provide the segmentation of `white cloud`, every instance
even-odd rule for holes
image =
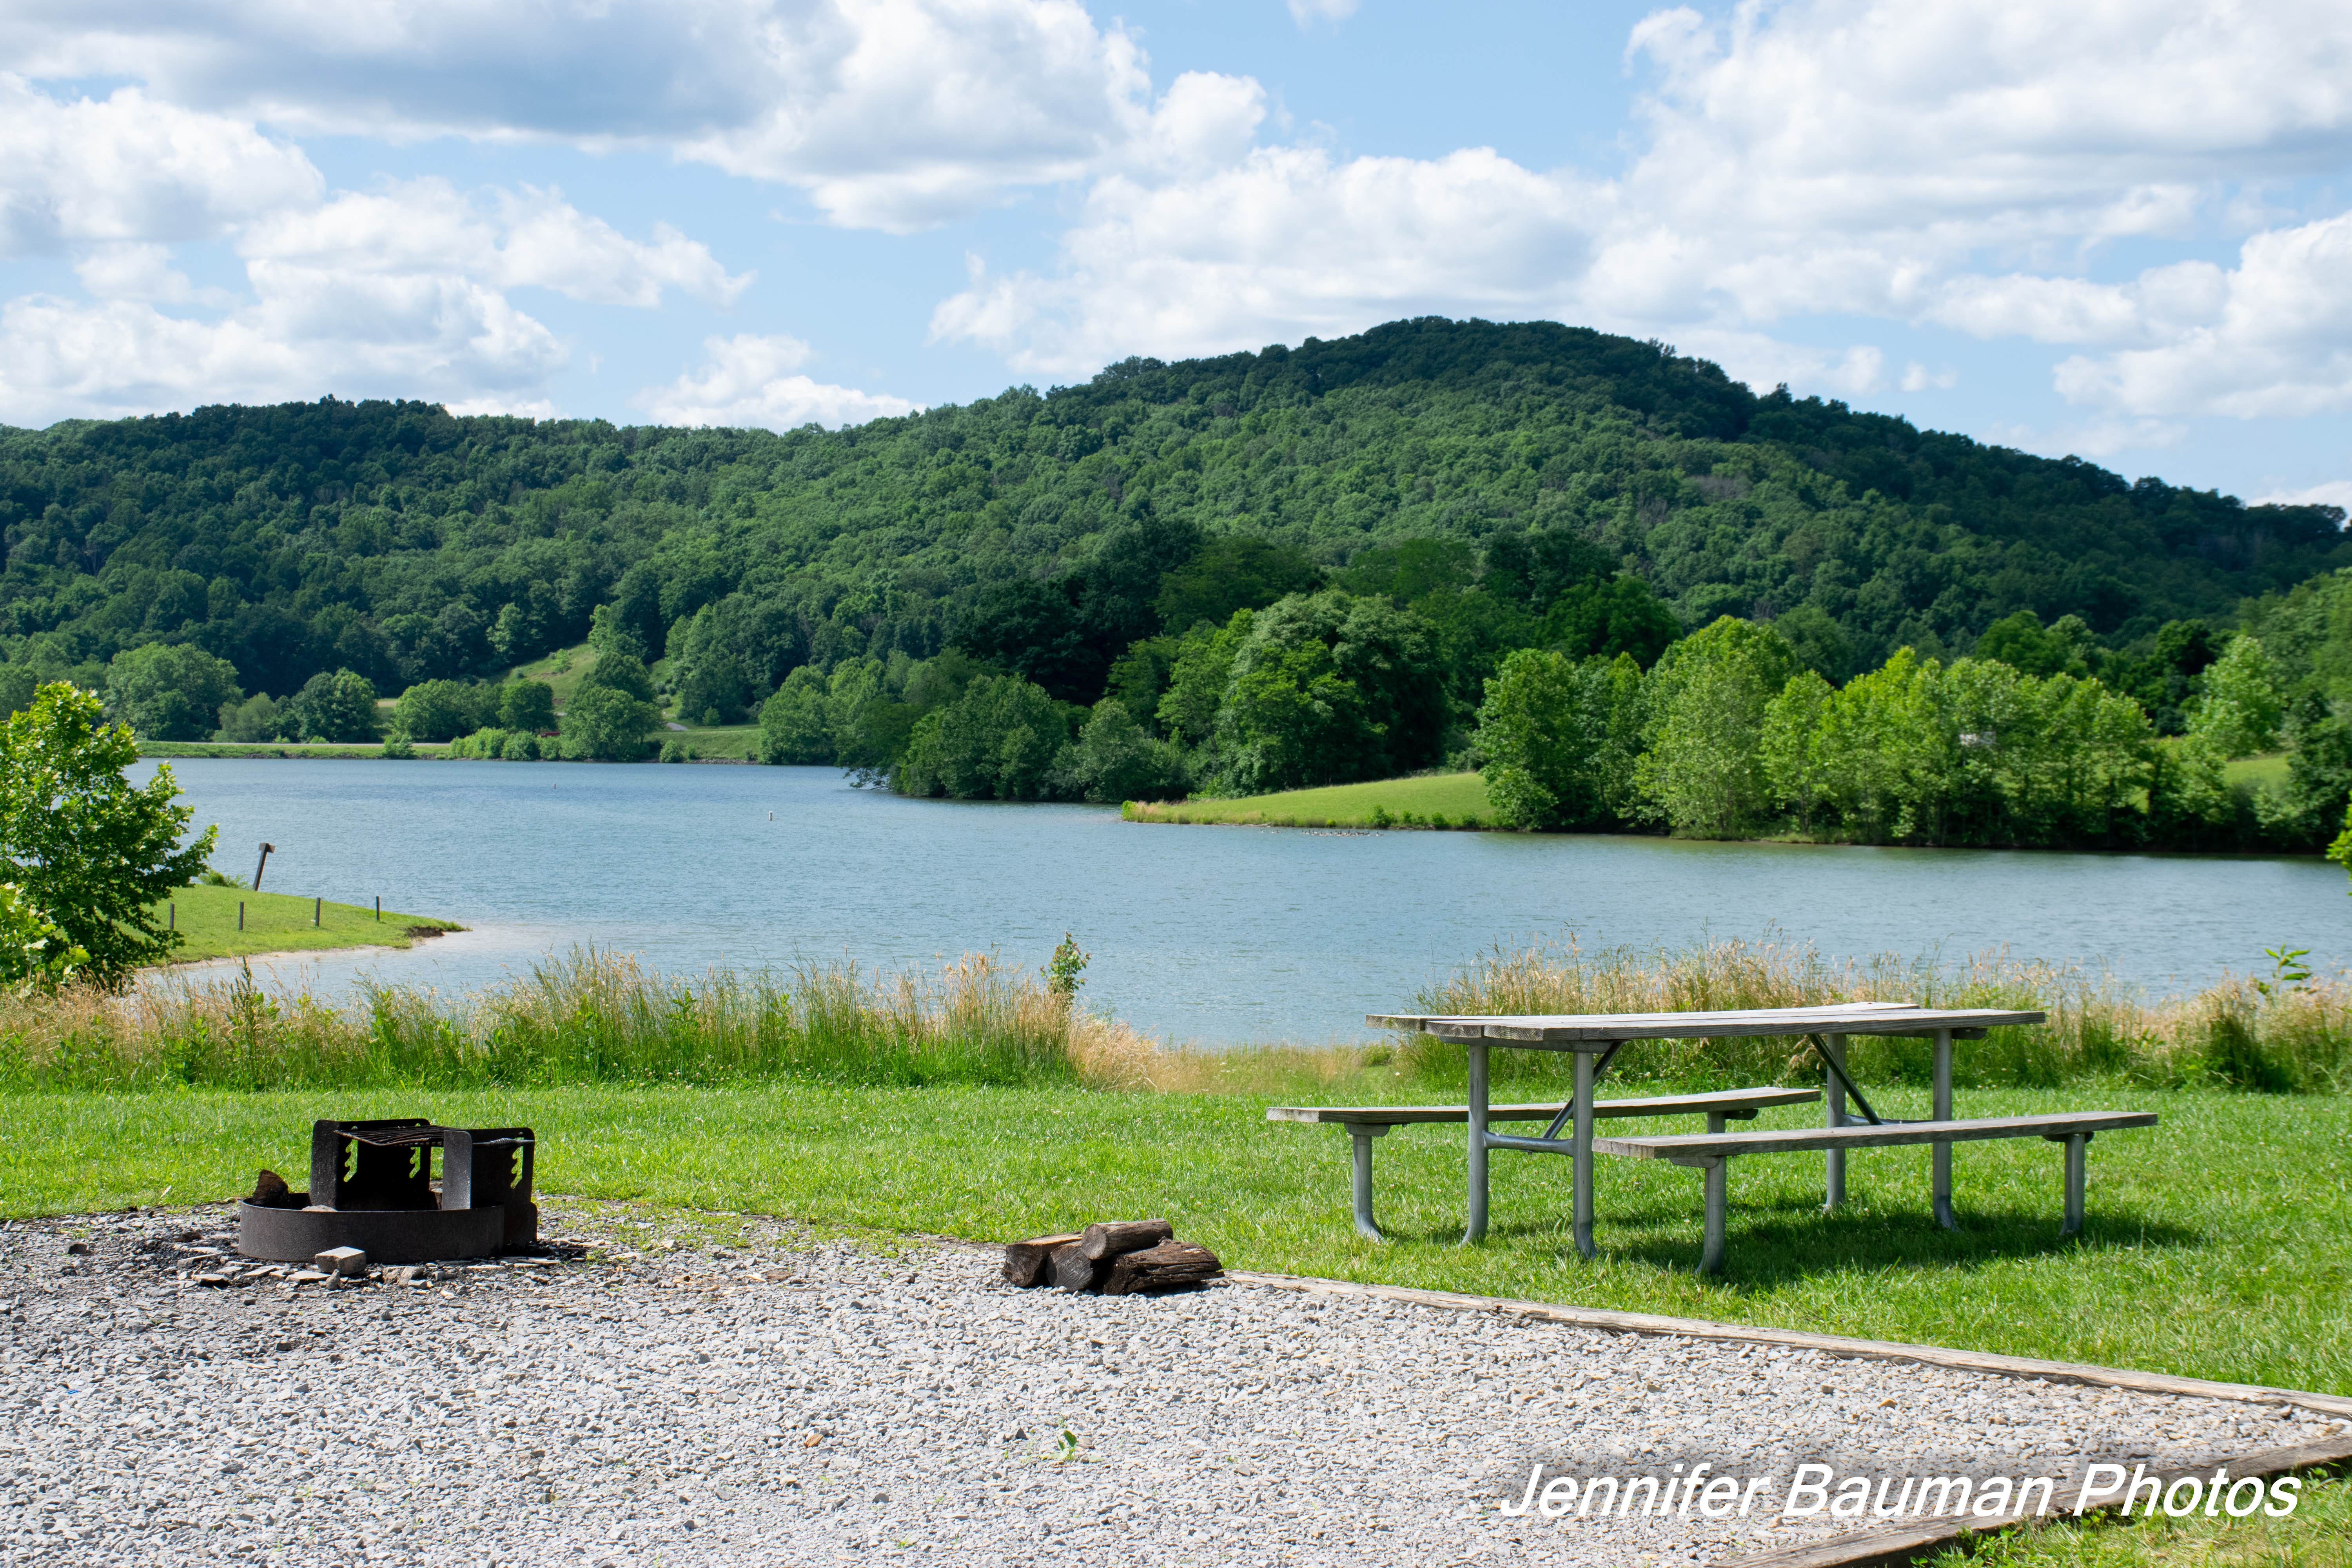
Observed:
[[[88,302],[35,294],[0,307],[0,421],[40,425],[66,416],[111,416],[220,401],[266,402],[336,394],[436,397],[465,407],[551,412],[543,384],[569,363],[569,350],[552,332],[507,297],[516,289],[541,286],[589,303],[652,308],[672,289],[724,306],[740,295],[751,275],[729,275],[704,246],[664,227],[642,243],[570,206],[555,191],[524,188],[469,196],[440,180],[418,179],[320,199],[301,188],[223,228],[226,243],[245,266],[245,292],[194,288],[159,239],[131,237],[73,246]],[[150,205],[167,218],[182,207],[165,200]],[[126,220],[97,233],[142,232]],[[174,233],[167,220],[144,232]],[[82,238],[90,226],[59,232]]]
[[[1311,148],[1261,148],[1204,174],[1121,172],[1096,183],[1048,273],[998,276],[984,270],[934,311],[934,336],[996,346],[1021,369],[1072,372],[1133,352],[1175,356],[1352,331],[1408,311],[1550,316],[1673,340],[1744,374],[1843,395],[1949,384],[1949,373],[1915,365],[1892,377],[1874,345],[1827,351],[1773,342],[1777,324],[1811,315],[1871,315],[1973,333],[2118,351],[2061,373],[2061,389],[2124,414],[2085,433],[2109,437],[2201,407],[2333,407],[2339,369],[2326,353],[2294,366],[2258,353],[2248,387],[2231,394],[2185,343],[2216,319],[2250,312],[2241,275],[2199,260],[2152,268],[2122,285],[2081,276],[2102,248],[2122,239],[2206,237],[2262,210],[2258,183],[2340,168],[2352,153],[2352,11],[2333,0],[2289,0],[2251,10],[2228,0],[2112,0],[2095,7],[2052,7],[2033,0],[1800,0],[1740,6],[1719,24],[1686,7],[1654,14],[1632,31],[1628,61],[1653,73],[1637,154],[1620,178],[1527,169],[1484,150],[1432,159],[1337,158]],[[2246,347],[2263,335],[2251,327],[2225,342]]]
[[[33,78],[130,77],[171,100],[290,130],[416,141],[438,135],[663,150],[728,172],[800,186],[835,222],[903,231],[971,211],[1021,187],[1079,178],[1125,163],[1154,132],[1151,87],[1140,49],[1119,26],[1098,26],[1077,0],[346,0],[330,8],[285,0],[18,0],[0,18],[0,54]]]
[[[2292,417],[2352,409],[2352,213],[2297,226],[2254,235],[2242,245],[2238,268],[2214,276],[2196,297],[2202,309],[2142,328],[2153,346],[2123,350],[2100,358],[2074,355],[2058,366],[2056,385],[2068,398],[2144,417],[2211,413],[2240,417]]]
[[[1078,226],[1065,237],[1062,276],[992,278],[976,268],[971,288],[939,305],[932,321],[933,336],[990,343],[1023,370],[1075,373],[1136,351],[1170,356],[1215,352],[1306,334],[1341,333],[1397,316],[1444,310],[1523,315],[1545,313],[1560,302],[1562,270],[1574,271],[1595,215],[1578,186],[1529,172],[1485,148],[1434,160],[1361,158],[1339,162],[1318,148],[1256,149],[1236,165],[1204,176],[1151,184],[1120,175],[1096,184]]]
[[[2333,505],[2352,513],[2352,479],[2325,482],[2292,490],[2274,491],[2255,497],[2249,504],[2290,506]]]
[[[1318,20],[1336,23],[1350,17],[1359,7],[1360,0],[1287,0],[1287,7],[1296,24],[1303,30]]]
[[[658,424],[788,430],[812,423],[835,427],[918,412],[919,405],[898,397],[817,382],[795,372],[812,356],[808,344],[788,336],[740,334],[704,340],[705,363],[664,385],[643,389],[632,401]]]
[[[60,101],[31,89],[18,78],[0,75],[0,256],[57,254],[86,243],[203,240],[216,237],[241,223],[294,203],[316,199],[323,181],[301,151],[270,140],[241,122],[152,101],[136,89],[121,89],[104,100]]]

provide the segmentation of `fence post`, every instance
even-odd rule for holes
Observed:
[[[240,900],[238,906],[238,932],[243,932],[246,928],[246,901]]]
[[[376,895],[374,900],[374,917],[377,922],[381,922],[382,917],[382,907],[381,895]]]
[[[322,926],[322,917],[323,900],[322,897],[314,897],[314,929]]]
[[[167,930],[176,931],[176,901],[172,901],[168,905]]]

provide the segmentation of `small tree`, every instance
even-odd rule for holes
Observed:
[[[500,688],[497,725],[507,730],[541,733],[558,728],[552,689],[548,683],[531,679],[509,681]]]
[[[108,987],[120,987],[138,966],[166,958],[180,939],[153,921],[152,906],[173,889],[187,886],[206,865],[218,830],[209,826],[183,847],[175,847],[194,813],[181,804],[172,770],[162,764],[145,785],[131,786],[123,773],[139,754],[128,727],[105,724],[99,699],[63,682],[42,687],[30,710],[12,716],[0,730],[0,879],[19,888],[39,918],[54,925],[66,942],[87,952],[89,977]]]
[[[568,758],[610,762],[639,761],[645,756],[646,737],[660,723],[659,713],[651,704],[608,687],[584,687],[575,693],[562,720],[562,753]]]
[[[237,702],[242,695],[233,664],[186,644],[151,644],[117,654],[108,669],[106,702],[113,719],[131,726],[142,738],[166,741],[201,741],[212,735],[222,706]]]
[[[375,689],[366,679],[347,668],[331,674],[322,673],[311,677],[281,712],[302,740],[343,742],[374,742],[380,733]]]

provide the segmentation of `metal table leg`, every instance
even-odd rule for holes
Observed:
[[[1593,1195],[1594,1058],[1582,1050],[1574,1052],[1573,1190],[1573,1233],[1576,1250],[1587,1260],[1596,1254],[1592,1235],[1594,1202]]]
[[[1952,1145],[1948,1140],[1932,1144],[1932,1189],[1934,1216],[1937,1224],[1946,1229],[1958,1229],[1952,1205]],[[1933,1117],[1937,1121],[1950,1121],[1953,1115],[1952,1068],[1952,1032],[1947,1027],[1934,1033],[1933,1085]]]
[[[1355,1230],[1360,1235],[1372,1241],[1384,1241],[1385,1237],[1373,1220],[1372,1140],[1391,1131],[1390,1124],[1349,1124],[1352,1148],[1352,1185]]]
[[[1466,1219],[1464,1245],[1480,1241],[1486,1233],[1488,1218],[1488,1170],[1489,1047],[1483,1038],[1467,1042],[1468,1082]]]
[[[2064,1137],[2064,1215],[2061,1234],[2063,1237],[2079,1235],[2084,1226],[2086,1180],[2086,1150],[2091,1136],[2085,1132]]]
[[[1698,1272],[1706,1277],[1723,1273],[1725,1257],[1727,1200],[1727,1158],[1718,1156],[1704,1161],[1705,1210],[1703,1251]]]
[[[1824,1054],[1838,1069],[1825,1074],[1826,1126],[1835,1128],[1847,1124],[1846,1096],[1843,1079],[1845,1038],[1843,1035],[1824,1034],[1821,1037]],[[1825,1214],[1843,1205],[1846,1196],[1846,1150],[1832,1149],[1825,1153]]]

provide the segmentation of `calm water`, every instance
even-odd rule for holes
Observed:
[[[451,917],[476,929],[414,950],[273,964],[278,982],[335,990],[357,970],[449,989],[473,988],[577,942],[629,950],[673,973],[836,955],[896,965],[989,948],[1034,967],[1068,929],[1093,955],[1086,997],[1153,1033],[1202,1042],[1360,1037],[1364,1012],[1408,1006],[1416,989],[1496,942],[1575,933],[1588,944],[1667,944],[1778,931],[1836,955],[1966,953],[2005,945],[2020,955],[2101,963],[2158,992],[2200,985],[2224,968],[2259,964],[2264,945],[2308,946],[2332,967],[2352,954],[2345,873],[2324,862],[1679,843],[1657,839],[1423,833],[1360,834],[1129,825],[1102,807],[919,803],[848,787],[833,769],[194,760],[173,764],[198,822],[221,824],[218,865],[249,876],[258,840],[274,842],[267,889]]]

